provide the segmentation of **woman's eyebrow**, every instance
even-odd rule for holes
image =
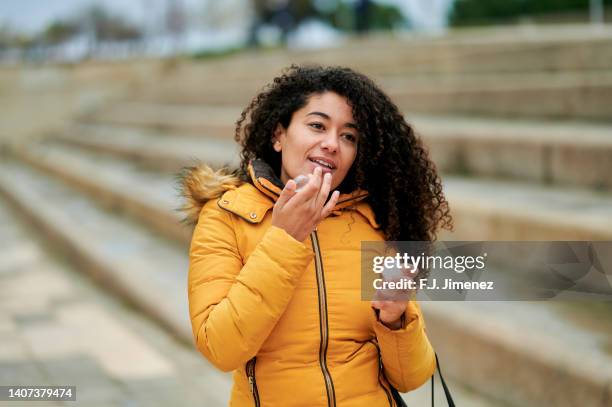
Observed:
[[[309,113],[305,116],[314,115],[315,115],[323,117],[325,119],[329,120],[332,118],[327,114],[322,112],[314,111]],[[344,127],[348,127],[352,128],[357,129],[357,128],[356,124],[352,123],[348,122],[350,123],[345,123]]]

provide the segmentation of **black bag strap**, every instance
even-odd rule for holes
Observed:
[[[441,371],[437,354],[435,354],[437,370],[442,384],[445,395],[447,401],[448,407],[455,407],[455,404],[453,399],[450,393],[450,391],[444,379]],[[432,407],[434,407],[434,382],[435,372],[432,376]]]
[[[437,354],[435,354],[436,362],[436,366],[443,388],[447,402],[448,407],[456,407],[453,399],[449,389],[444,379],[441,371]],[[395,402],[398,407],[407,407],[407,405],[401,396],[398,390],[396,389],[389,383],[393,398]],[[434,385],[435,371],[431,378],[432,389],[431,394],[432,395],[431,402],[431,406],[434,407]]]

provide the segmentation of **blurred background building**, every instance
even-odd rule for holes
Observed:
[[[235,121],[256,92],[293,62],[346,65],[370,75],[390,95],[425,142],[440,172],[455,222],[455,232],[442,234],[441,240],[612,240],[612,0],[295,0],[136,0],[0,1],[0,364],[0,384],[69,384],[78,386],[77,406],[226,406],[230,383],[229,376],[216,371],[193,349],[186,302],[187,250],[192,230],[179,223],[175,173],[195,158],[217,167],[238,163],[233,137]],[[580,275],[568,280],[568,288],[588,287],[596,301],[422,302],[427,327],[459,406],[608,406],[612,399],[612,312],[609,299],[612,276],[603,272],[586,282]],[[427,405],[430,388],[426,385],[404,396],[410,405]],[[525,270],[504,270],[517,277]],[[437,404],[444,405],[437,385]]]

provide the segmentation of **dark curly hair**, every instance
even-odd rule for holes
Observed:
[[[436,241],[436,231],[441,227],[452,230],[452,220],[435,165],[429,158],[428,151],[391,99],[369,77],[345,67],[325,67],[314,65],[301,66],[293,65],[286,69],[259,93],[243,111],[235,129],[235,139],[242,147],[239,174],[246,181],[249,161],[256,158],[264,160],[280,175],[281,155],[273,150],[272,135],[278,123],[287,129],[294,112],[306,105],[310,96],[328,91],[334,92],[346,98],[350,106],[360,134],[357,155],[351,168],[338,189],[342,192],[350,192],[358,188],[369,191],[368,200],[385,235],[385,240]]]

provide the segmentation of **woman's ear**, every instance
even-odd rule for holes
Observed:
[[[281,152],[282,148],[282,143],[281,141],[285,135],[285,130],[283,126],[279,123],[278,123],[275,129],[274,134],[272,139],[273,147],[276,152]]]

